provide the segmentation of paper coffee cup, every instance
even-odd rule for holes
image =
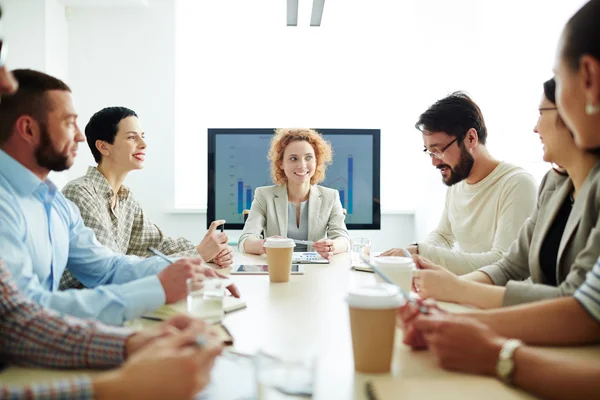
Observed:
[[[265,242],[264,247],[266,248],[268,271],[270,281],[275,283],[284,282],[288,282],[290,278],[292,261],[293,249],[296,246],[292,239],[284,238],[268,238]]]
[[[409,293],[412,288],[412,284],[413,272],[415,268],[415,264],[413,258],[392,256],[388,257],[380,257],[382,256],[374,258],[374,260],[380,270],[405,292]],[[380,276],[376,274],[376,278],[377,282],[383,282]]]
[[[397,309],[402,303],[402,299],[396,286],[384,283],[380,283],[375,285],[356,288],[349,293],[346,299],[349,307],[355,371],[363,373],[390,373],[396,327],[396,317]]]

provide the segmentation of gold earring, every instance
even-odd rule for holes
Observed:
[[[585,110],[586,114],[590,116],[600,113],[600,105],[595,105],[590,102],[587,102]]]

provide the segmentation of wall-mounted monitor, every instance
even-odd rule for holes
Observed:
[[[244,220],[243,211],[251,208],[254,192],[257,187],[273,185],[270,175],[270,166],[267,156],[274,129],[233,129],[208,129],[208,196],[207,225],[215,219],[226,219],[226,229],[243,229]],[[346,210],[346,224],[349,229],[380,229],[380,129],[322,129],[316,128],[331,144],[334,152],[333,163],[327,168],[325,181],[321,185],[339,190],[342,207]]]

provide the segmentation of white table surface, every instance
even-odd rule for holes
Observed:
[[[391,374],[381,375],[354,374],[348,307],[344,299],[348,289],[354,285],[375,282],[373,273],[350,271],[350,257],[348,253],[334,256],[331,265],[305,265],[306,274],[297,276],[293,275],[288,283],[271,284],[267,275],[235,275],[230,278],[238,285],[248,308],[225,315],[224,324],[234,336],[236,349],[245,352],[253,352],[259,349],[284,357],[301,357],[314,354],[318,360],[315,399],[366,399],[365,382],[370,379],[391,379],[402,381],[403,389],[398,398],[407,399],[414,398],[427,399],[439,393],[441,384],[445,398],[470,398],[462,395],[465,387],[473,386],[478,394],[474,397],[527,399],[532,397],[522,392],[508,388],[495,379],[478,377],[444,371],[436,366],[434,357],[428,352],[413,352],[401,343],[401,331],[397,332],[396,343]],[[81,374],[81,371],[61,371],[11,367],[0,373],[0,383],[21,384]],[[584,357],[600,357],[600,347],[587,347],[552,350]],[[235,254],[235,263],[257,264],[266,263],[266,257]],[[450,311],[461,312],[468,308],[443,302],[442,307]],[[148,321],[136,321],[138,326],[149,327],[156,323]],[[85,371],[93,375],[97,371]]]

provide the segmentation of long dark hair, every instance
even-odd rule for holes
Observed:
[[[572,69],[577,69],[579,66],[579,60],[584,54],[588,54],[600,61],[600,22],[600,0],[590,0],[578,11],[574,14],[568,22],[565,28],[564,46],[562,55]]]

